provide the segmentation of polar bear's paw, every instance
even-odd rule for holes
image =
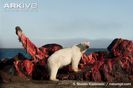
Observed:
[[[81,72],[82,70],[77,68],[73,68],[73,71],[77,73],[77,72]]]
[[[50,78],[51,81],[59,81],[59,79],[54,79],[56,78],[52,79],[54,78]]]
[[[78,72],[82,72],[82,70],[80,69],[78,69]]]

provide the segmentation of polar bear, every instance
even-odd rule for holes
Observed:
[[[74,45],[70,48],[65,48],[57,51],[48,58],[48,65],[50,76],[50,80],[57,81],[59,80],[57,79],[56,78],[56,74],[57,76],[58,69],[62,67],[70,64],[70,63],[72,64],[72,68],[74,72],[78,72],[79,71],[78,66],[78,65],[83,53],[88,49],[90,45],[89,42],[83,42],[77,45]]]

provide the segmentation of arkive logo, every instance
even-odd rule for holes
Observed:
[[[34,2],[30,3],[16,3],[13,2],[9,3],[4,3],[3,7],[4,9],[15,10],[26,10],[37,9],[38,7],[38,3]]]

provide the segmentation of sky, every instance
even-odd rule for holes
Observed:
[[[126,39],[133,40],[133,0],[0,0],[0,48],[21,48],[22,46],[17,37],[15,33],[15,28],[16,26],[20,26],[23,30],[23,31],[38,47],[45,44],[50,43],[57,43],[64,44],[64,46],[69,46],[73,43],[78,43],[75,41],[79,40],[84,41],[98,41],[94,43],[96,44],[91,43],[92,47],[106,48],[110,42],[107,42],[105,45],[106,40],[112,40],[115,38],[122,38]],[[4,8],[4,5],[11,3],[37,3],[37,8],[32,10],[24,8],[25,9],[10,9]],[[99,43],[99,40],[102,40],[102,43]],[[100,46],[97,45],[100,44]]]

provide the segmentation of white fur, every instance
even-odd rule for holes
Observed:
[[[79,71],[78,66],[80,60],[83,52],[80,51],[80,48],[75,45],[71,48],[68,48],[62,49],[58,51],[57,51],[48,58],[48,66],[50,74],[50,80],[56,81],[59,79],[56,79],[56,74],[57,76],[58,69],[62,67],[70,64],[71,62],[72,64],[72,69],[76,72],[78,72]]]

